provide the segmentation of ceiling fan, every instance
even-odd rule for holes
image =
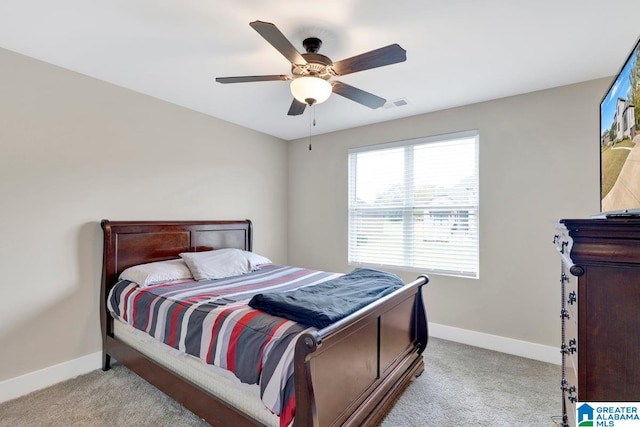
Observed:
[[[291,90],[294,98],[288,112],[291,117],[302,114],[307,106],[324,102],[330,95],[334,93],[373,109],[379,108],[386,103],[385,99],[360,89],[335,80],[330,81],[331,78],[405,61],[407,52],[397,44],[393,44],[336,62],[318,52],[322,44],[321,40],[315,37],[306,38],[303,43],[306,53],[301,54],[279,30],[274,24],[260,21],[254,21],[249,24],[257,32],[283,55],[291,64],[292,75],[274,75],[221,77],[215,78],[218,83],[236,83],[270,81],[291,81]]]

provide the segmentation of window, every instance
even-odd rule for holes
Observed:
[[[470,131],[353,149],[349,151],[349,263],[353,265],[379,265],[449,275],[478,278],[479,251],[478,230],[478,131]]]

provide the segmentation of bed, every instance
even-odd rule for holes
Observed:
[[[293,345],[293,379],[295,399],[295,416],[291,424],[295,427],[353,425],[375,426],[380,422],[412,379],[420,375],[424,369],[422,354],[427,345],[428,337],[425,308],[422,299],[422,287],[428,283],[428,276],[420,277],[340,320],[320,329],[314,328],[298,335]],[[104,248],[100,309],[103,350],[102,370],[110,369],[112,357],[213,426],[249,426],[278,425],[278,417],[263,408],[247,409],[243,402],[258,399],[247,386],[223,372],[211,372],[212,380],[201,380],[212,368],[189,360],[185,363],[172,361],[182,357],[174,348],[158,356],[146,347],[163,347],[135,331],[128,331],[111,314],[108,308],[109,294],[123,271],[134,265],[174,259],[184,252],[200,252],[229,248],[252,251],[252,224],[250,220],[230,221],[115,221],[103,220]],[[197,370],[183,366],[190,364]]]

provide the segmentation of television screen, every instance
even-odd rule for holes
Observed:
[[[619,211],[623,213],[631,212],[640,214],[640,38],[602,100],[600,107],[600,145],[601,211],[615,213]]]

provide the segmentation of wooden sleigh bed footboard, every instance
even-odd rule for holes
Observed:
[[[297,342],[294,367],[297,408],[309,408],[296,413],[296,426],[339,426],[343,425],[374,426],[378,424],[410,381],[423,372],[424,366],[421,353],[426,346],[428,337],[421,295],[421,287],[428,282],[428,277],[422,276],[411,284],[342,320],[314,333],[301,337]]]
[[[295,395],[296,403],[294,427],[355,425],[374,426],[378,424],[412,379],[421,374],[424,368],[422,354],[428,342],[426,315],[422,299],[422,287],[428,283],[427,276],[421,276],[413,282],[324,329],[302,335],[296,342],[294,360]],[[101,224],[104,232],[104,254],[100,304],[103,347],[103,370],[109,370],[111,357],[214,426],[257,426],[262,424],[245,413],[118,339],[114,333],[113,319],[107,309],[107,297],[122,271],[133,265],[176,258],[179,253],[226,248],[252,250],[252,225],[250,221],[114,221],[103,220]]]

